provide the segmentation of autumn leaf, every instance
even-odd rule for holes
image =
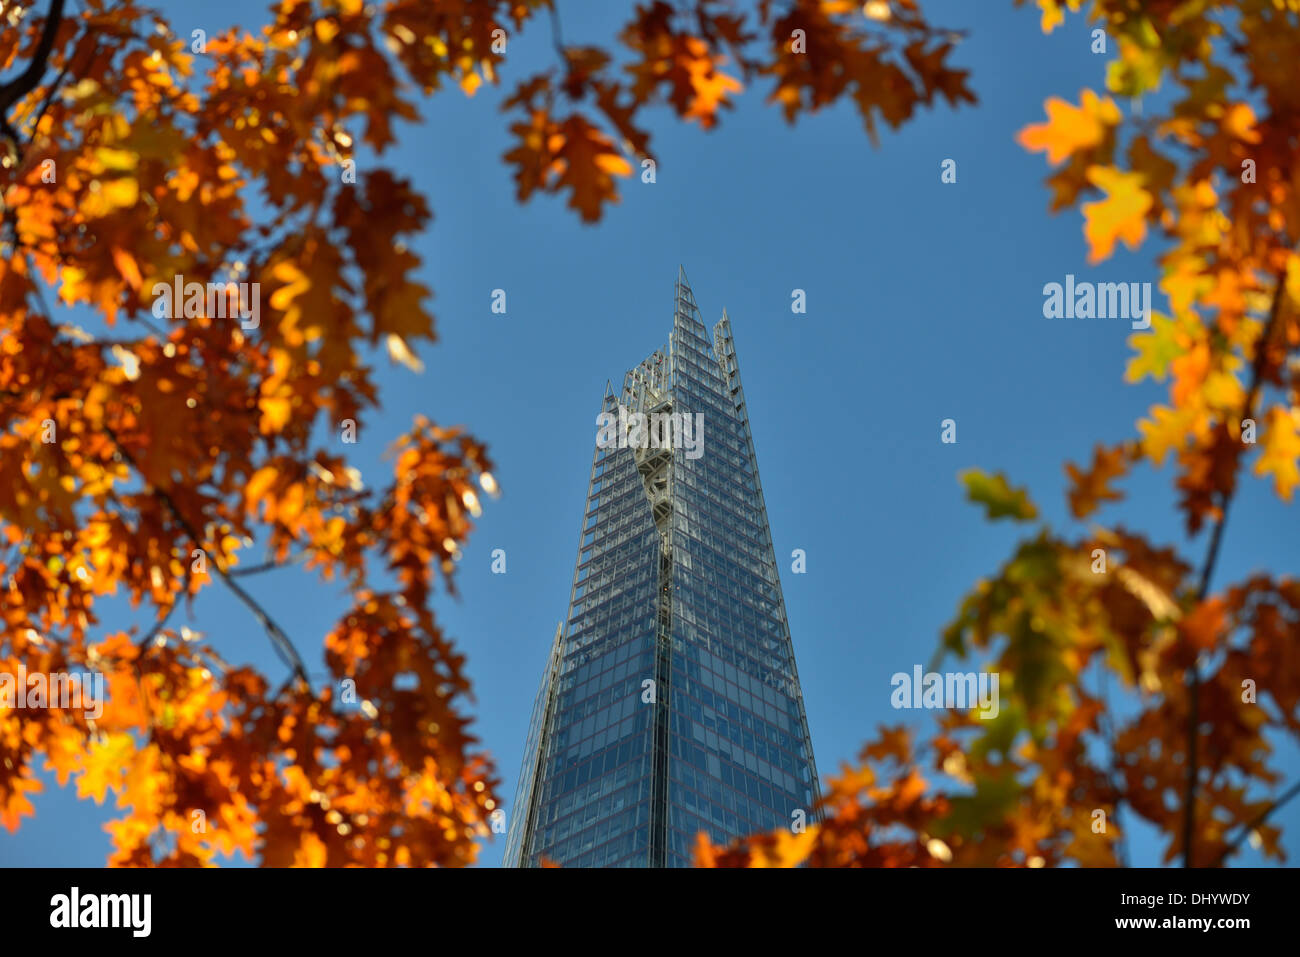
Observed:
[[[1136,383],[1147,377],[1160,381],[1165,380],[1171,362],[1180,357],[1187,347],[1187,337],[1180,334],[1180,325],[1176,320],[1155,311],[1151,316],[1151,329],[1135,333],[1129,336],[1128,344],[1136,354],[1130,359],[1125,372],[1125,382]]]
[[[1227,607],[1224,599],[1216,597],[1201,603],[1190,613],[1183,617],[1179,625],[1179,631],[1197,653],[1210,650],[1224,637]]]
[[[696,836],[694,851],[694,858],[697,867],[711,868],[717,866],[717,856],[711,843],[706,833],[701,831]]]
[[[960,474],[960,479],[966,487],[968,500],[985,506],[988,518],[993,519],[1008,517],[1018,521],[1032,520],[1037,517],[1037,509],[1029,499],[1025,490],[1012,488],[1000,472],[991,476],[977,469],[970,469]]]
[[[1068,499],[1072,515],[1076,518],[1085,518],[1097,509],[1102,502],[1122,500],[1123,494],[1111,487],[1110,483],[1127,472],[1127,453],[1123,447],[1108,448],[1099,444],[1095,447],[1092,465],[1086,472],[1071,463],[1066,464],[1065,469],[1070,480]]]
[[[139,185],[136,179],[130,176],[119,176],[105,181],[92,188],[87,198],[83,201],[81,209],[87,219],[102,219],[117,211],[134,206],[139,198]]]
[[[631,166],[617,151],[608,137],[581,117],[573,116],[568,119],[552,137],[555,142],[552,150],[563,163],[563,169],[558,178],[558,183],[571,189],[569,206],[580,213],[584,221],[594,222],[601,216],[602,204],[616,199],[613,176],[631,176]]]
[[[1147,229],[1145,217],[1153,202],[1151,195],[1142,188],[1144,179],[1141,173],[1124,173],[1112,167],[1094,166],[1087,170],[1088,180],[1107,193],[1106,199],[1082,205],[1085,218],[1084,232],[1090,247],[1088,261],[1095,264],[1109,257],[1117,240],[1122,240],[1133,250],[1144,240]]]
[[[124,280],[133,288],[139,288],[143,281],[138,265],[131,253],[118,247],[113,247],[111,251],[112,258]]]
[[[44,790],[41,781],[21,776],[7,775],[7,780],[0,781],[0,825],[12,832],[18,829],[22,817],[33,814],[35,810],[28,796]]]
[[[757,855],[750,866],[762,868],[794,868],[804,863],[816,842],[818,837],[818,831],[816,825],[811,825],[799,834],[784,830],[776,832],[774,845],[770,849]]]
[[[1269,412],[1267,421],[1261,428],[1261,454],[1256,462],[1254,470],[1257,475],[1273,477],[1277,493],[1283,500],[1290,501],[1296,485],[1300,485],[1300,410],[1275,405]]]
[[[1262,140],[1256,127],[1257,119],[1255,112],[1248,103],[1236,103],[1227,108],[1222,120],[1222,125],[1226,133],[1232,137],[1251,144],[1257,144]]]
[[[86,750],[84,770],[77,780],[77,792],[79,797],[90,797],[98,804],[102,804],[108,790],[120,790],[123,786],[127,769],[135,749],[134,741],[129,734],[120,732],[108,735],[102,740],[91,743]]]
[[[1084,0],[1036,0],[1037,4],[1041,11],[1040,25],[1043,33],[1049,34],[1058,26],[1063,23],[1065,10],[1078,11]],[[1024,0],[1017,0],[1018,5]]]
[[[1196,409],[1175,409],[1158,405],[1151,408],[1150,418],[1138,422],[1138,429],[1141,435],[1141,447],[1144,455],[1158,466],[1162,464],[1170,451],[1178,451],[1200,430],[1198,426],[1202,419],[1202,413]]]
[[[743,87],[739,81],[716,68],[715,59],[710,55],[706,45],[693,38],[689,48],[694,57],[686,64],[694,94],[689,108],[684,115],[686,119],[698,120],[705,129],[709,128],[716,124],[719,107],[731,105],[728,98],[732,95],[741,92]]]
[[[1082,91],[1081,105],[1077,107],[1059,98],[1052,97],[1046,102],[1047,122],[1025,127],[1017,136],[1018,142],[1029,152],[1046,151],[1048,162],[1053,165],[1061,163],[1075,153],[1100,145],[1106,137],[1108,130],[1118,124],[1122,117],[1116,104],[1108,97],[1098,97],[1092,90]]]
[[[892,759],[901,765],[909,763],[912,757],[911,731],[904,725],[880,728],[877,739],[863,748],[862,758],[879,761]]]

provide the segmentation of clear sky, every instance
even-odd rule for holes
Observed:
[[[969,31],[955,62],[972,70],[978,106],[927,111],[873,149],[849,104],[787,126],[759,83],[708,133],[657,113],[651,146],[659,158],[656,184],[624,181],[624,200],[588,227],[555,198],[516,203],[500,102],[520,77],[555,58],[545,17],[511,40],[503,85],[468,98],[451,88],[426,104],[423,124],[401,128],[401,145],[385,158],[429,196],[436,218],[419,245],[440,333],[420,376],[380,359],[383,411],[364,424],[356,450],[364,477],[388,475],[383,449],[420,412],[445,425],[463,424],[488,444],[504,494],[487,505],[458,570],[461,597],[436,599],[439,621],[468,656],[477,732],[497,760],[503,801],[513,796],[530,710],[556,624],[565,615],[602,389],[668,339],[677,266],[684,265],[707,323],[730,314],[816,756],[823,776],[850,760],[880,722],[930,729],[933,715],[890,708],[890,675],[929,661],[963,594],[1006,560],[1022,530],[988,522],[964,499],[956,474],[967,466],[1002,471],[1029,491],[1052,523],[1065,522],[1063,462],[1090,459],[1093,443],[1127,438],[1162,388],[1123,384],[1129,323],[1113,320],[1045,320],[1042,286],[1065,277],[1155,282],[1156,243],[1089,268],[1077,211],[1049,218],[1045,161],[1014,143],[1016,130],[1042,119],[1044,98],[1103,86],[1104,57],[1090,53],[1089,26],[1077,16],[1046,38],[1032,6],[1016,10],[1009,1],[925,0],[931,21]],[[17,834],[0,831],[0,864],[100,865],[110,849],[101,827],[113,812],[50,786]],[[1215,579],[1218,586],[1258,570],[1297,572],[1296,518],[1261,480],[1247,479],[1233,507]],[[345,605],[336,587],[291,570],[245,581],[322,672],[321,640]],[[227,656],[282,674],[259,626],[216,585],[199,601],[194,622]],[[1167,470],[1139,472],[1127,503],[1102,514],[1169,544],[1185,542]],[[631,5],[609,0],[559,0],[566,42],[609,44]],[[264,3],[230,0],[221,4],[162,3],[178,33],[265,21]],[[1292,859],[1300,850],[1300,801],[1277,815]],[[1157,842],[1138,832],[1131,848],[1135,864],[1158,864]],[[1279,765],[1287,782],[1300,775],[1296,750],[1283,747]],[[958,443],[940,444],[940,422],[956,419]],[[958,183],[940,183],[940,164],[957,160]],[[794,288],[807,291],[807,315],[789,310]],[[507,574],[491,574],[491,552],[506,549]],[[485,847],[481,863],[500,863],[503,838]],[[807,574],[791,574],[789,555],[806,550]],[[506,290],[507,314],[491,313],[491,294]]]

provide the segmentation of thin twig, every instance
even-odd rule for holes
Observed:
[[[161,632],[165,627],[168,621],[175,610],[177,603],[174,599],[164,613],[158,620],[153,627],[136,645],[143,650],[147,648],[150,644]]]
[[[224,583],[249,609],[261,624],[271,640],[274,650],[291,672],[291,679],[310,684],[305,666],[298,652],[287,635],[259,603],[234,580],[223,567],[218,557],[214,555],[212,559],[212,567]],[[141,478],[153,495],[159,499],[197,547],[201,548],[203,539],[180,511],[166,491],[151,485],[145,477],[142,469],[108,425],[103,425],[104,430],[125,460],[140,474]]]
[[[1298,782],[1272,802],[1262,812],[1249,822],[1242,826],[1242,832],[1222,853],[1215,864],[1222,864],[1227,857],[1237,850],[1241,843],[1276,811],[1300,793],[1300,782]]]
[[[64,65],[54,81],[50,86],[40,109],[31,127],[31,135],[33,142],[39,129],[40,124],[44,117],[54,97],[70,69],[71,65],[70,58]],[[22,151],[20,151],[18,159],[22,160]]]
[[[233,577],[249,576],[279,569],[287,568],[300,563],[308,557],[308,553],[302,552],[285,562],[271,561],[264,562],[257,565],[229,569],[228,573]]]
[[[552,35],[552,42],[566,71],[571,68],[563,39],[563,33],[558,11],[558,0],[552,0],[549,6]]]

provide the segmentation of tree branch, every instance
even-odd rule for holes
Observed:
[[[67,75],[73,71],[74,63],[77,59],[76,42],[74,38],[73,54],[67,57],[59,73],[50,85],[43,102],[31,126],[30,134],[33,142],[38,132],[40,124]],[[85,47],[85,55],[81,57],[82,63],[77,63],[77,70],[82,69],[93,57],[97,49],[97,43],[92,43]],[[20,164],[26,151],[18,149]]]
[[[44,73],[57,31],[61,24],[64,0],[51,0],[50,9],[43,26],[43,31],[32,60],[22,74],[6,84],[0,85],[0,127],[17,145],[17,137],[8,122],[7,114],[12,105],[36,87]]]
[[[562,29],[557,4],[559,0],[553,0],[549,6],[550,20],[552,32],[552,43],[564,67],[567,71],[570,66],[563,39]]]
[[[1243,841],[1258,827],[1262,824],[1277,810],[1300,793],[1300,782],[1298,782],[1272,802],[1258,815],[1244,825],[1240,834],[1222,853],[1216,861],[1216,865],[1222,864],[1228,856],[1235,852]]]
[[[1129,867],[1129,859],[1127,833],[1122,825],[1120,812],[1124,802],[1127,798],[1124,788],[1118,782],[1123,780],[1119,772],[1117,761],[1118,750],[1116,746],[1117,737],[1110,705],[1107,678],[1107,669],[1104,665],[1099,668],[1100,697],[1103,705],[1099,718],[1099,729],[1108,742],[1109,764],[1106,774],[1107,782],[1115,790],[1114,823],[1119,832],[1119,838],[1116,849],[1119,865],[1125,868]]]
[[[1197,659],[1193,656],[1188,673],[1189,711],[1187,730],[1188,740],[1188,761],[1185,785],[1183,835],[1183,867],[1188,868],[1194,866],[1193,842],[1195,829],[1195,805],[1198,788],[1199,759],[1198,748],[1200,674]],[[1262,384],[1268,348],[1278,323],[1285,286],[1285,271],[1277,273],[1274,295],[1266,325],[1256,345],[1252,365],[1250,385],[1244,403],[1241,419],[1251,418]],[[1218,557],[1233,491],[1223,494],[1211,535],[1196,594],[1198,604],[1207,597],[1214,568]],[[1234,471],[1241,459],[1238,455],[1234,462]]]
[[[233,577],[249,576],[283,568],[287,568],[300,563],[308,557],[308,552],[302,552],[285,562],[269,561],[250,566],[229,569],[228,573]]]
[[[68,61],[62,68],[51,85],[31,127],[31,132],[34,137],[44,116],[63,81],[71,69],[71,61]]]
[[[224,583],[249,609],[261,624],[271,640],[274,650],[291,672],[291,680],[297,680],[309,687],[310,683],[304,663],[288,636],[253,597],[240,586],[223,567],[218,558],[214,555],[210,564]],[[143,471],[110,427],[106,423],[103,428],[123,458],[137,471],[152,494],[160,500],[197,547],[201,548],[203,539],[180,511],[166,491],[153,486],[145,479]]]
[[[151,630],[137,642],[137,646],[142,650],[146,649],[155,638],[162,632],[171,616],[176,609],[177,601],[174,599],[172,603],[167,607],[166,611],[157,621]]]

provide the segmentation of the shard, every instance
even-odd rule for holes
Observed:
[[[606,385],[567,617],[557,630],[534,709],[507,841],[506,866],[537,866],[543,859],[567,867],[690,866],[697,833],[705,831],[716,841],[811,821],[819,787],[731,328],[726,312],[708,333],[684,273],[678,273],[670,341],[626,374],[619,393]]]

